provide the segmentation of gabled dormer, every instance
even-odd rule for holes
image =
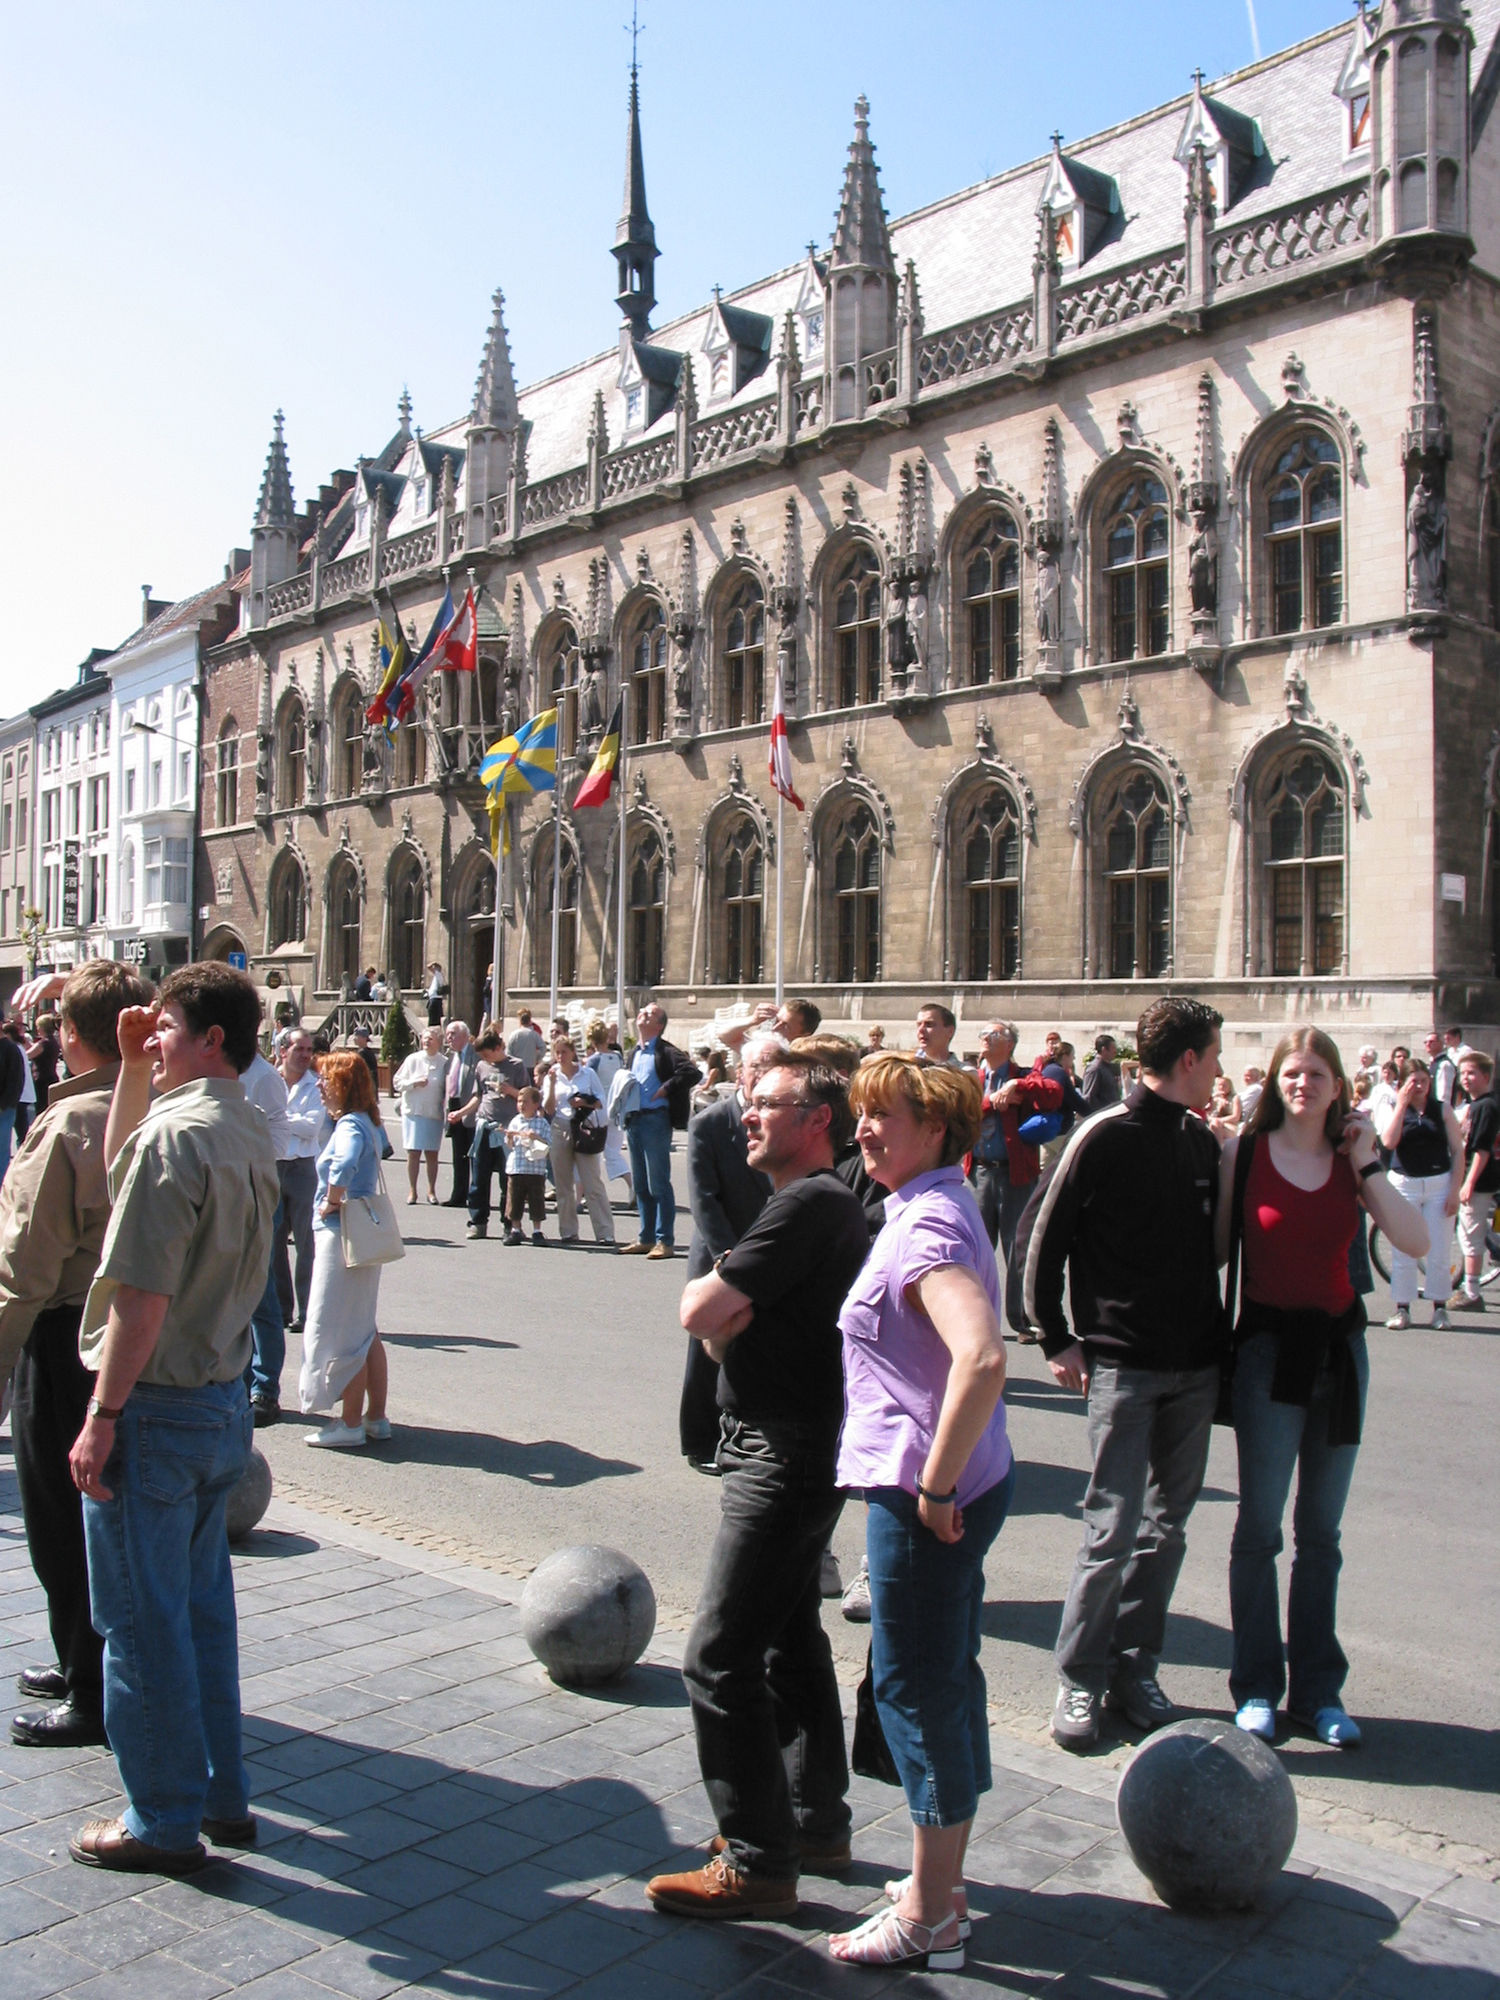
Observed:
[[[355,542],[369,541],[375,507],[378,499],[384,522],[388,525],[399,509],[407,484],[403,474],[381,468],[378,461],[363,461],[358,469],[355,491]]]
[[[794,307],[802,361],[805,366],[815,364],[820,369],[824,356],[827,300],[827,267],[817,257],[811,243],[802,272],[798,295]]]
[[[1120,227],[1123,209],[1115,179],[1062,153],[1059,134],[1054,134],[1050,161],[1037,206],[1037,214],[1049,213],[1053,223],[1053,240],[1058,261],[1063,270],[1079,268]]]
[[[702,344],[708,384],[707,400],[710,405],[726,401],[764,371],[769,361],[774,322],[769,316],[723,303],[717,286]]]
[[[621,330],[621,363],[616,382],[624,403],[623,438],[638,437],[651,428],[674,403],[684,359],[681,353],[631,338],[628,326]]]
[[[417,455],[413,470],[415,474],[414,515],[419,520],[436,513],[442,494],[445,466],[450,468],[453,491],[458,490],[466,457],[461,448],[437,444],[419,436],[417,443]]]
[[[1342,139],[1345,158],[1368,155],[1371,129],[1371,82],[1370,49],[1373,38],[1373,25],[1362,4],[1359,9],[1334,93],[1342,106]]]
[[[1174,156],[1186,174],[1194,151],[1201,148],[1207,161],[1214,206],[1221,216],[1253,185],[1258,183],[1270,162],[1257,120],[1202,92],[1202,71],[1195,73],[1193,95]]]

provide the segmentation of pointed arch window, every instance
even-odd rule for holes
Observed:
[[[1273,976],[1336,976],[1344,966],[1345,943],[1346,797],[1342,780],[1325,757],[1310,750],[1273,773],[1262,796],[1263,844],[1265,859],[1264,926]]]
[[[408,850],[394,861],[390,882],[390,939],[393,969],[397,983],[403,991],[416,991],[422,986],[425,963],[426,888],[421,863],[417,855]]]
[[[759,582],[750,576],[741,580],[727,608],[725,627],[724,675],[723,682],[725,696],[724,727],[731,728],[760,723],[764,718],[765,670],[765,622],[763,594]]]
[[[1000,785],[990,785],[972,794],[955,815],[953,853],[961,871],[958,915],[960,976],[971,981],[1010,981],[1019,977],[1021,957],[1021,824],[1013,799]]]
[[[234,825],[238,819],[239,735],[237,722],[230,716],[225,722],[220,732],[217,745],[216,820],[220,827]]]
[[[873,552],[862,543],[844,567],[834,594],[834,639],[836,678],[836,705],[841,708],[878,702],[881,696],[881,574]]]
[[[284,849],[274,866],[269,895],[269,947],[272,951],[286,944],[305,942],[307,913],[306,880],[297,857]],[[154,900],[148,887],[147,901]]]
[[[723,918],[722,982],[737,985],[759,984],[763,976],[764,848],[759,828],[750,814],[739,814],[725,829],[720,850],[717,899]]]
[[[557,928],[557,984],[561,989],[578,985],[579,864],[577,855],[569,839],[562,839],[556,874],[558,923]],[[554,872],[553,840],[550,831],[537,841],[535,853],[536,887],[534,906],[538,913],[534,941],[535,978],[538,984],[552,983],[552,939]]]
[[[364,741],[363,699],[359,688],[348,688],[340,700],[334,712],[333,737],[335,795],[347,798],[358,796],[362,782]]]
[[[1500,471],[1491,470],[1487,478],[1484,491],[1483,536],[1483,555],[1486,590],[1486,614],[1490,626],[1500,628]]]
[[[577,634],[570,621],[561,621],[556,627],[542,662],[541,684],[547,693],[548,705],[558,710],[557,753],[559,760],[576,754],[578,739],[578,717],[580,662]]]
[[[1265,481],[1262,515],[1271,631],[1280,634],[1338,624],[1343,615],[1343,541],[1341,464],[1337,446],[1323,431],[1309,430],[1298,433],[1275,454]]]
[[[1016,524],[1010,515],[998,509],[987,514],[968,546],[962,570],[968,685],[976,686],[1017,679],[1020,672],[1020,542]]]
[[[833,952],[835,976],[843,983],[866,983],[880,977],[882,860],[880,832],[871,809],[862,802],[848,811],[832,832],[830,846]]]
[[[426,782],[427,762],[427,733],[419,711],[398,727],[395,740],[393,766],[393,783],[396,788],[420,786]]]
[[[653,603],[645,613],[636,629],[629,653],[631,677],[629,742],[633,744],[660,742],[665,738],[667,721],[666,684],[667,680],[668,633],[661,606]]]
[[[1172,819],[1164,788],[1155,774],[1138,768],[1128,771],[1116,787],[1103,815],[1102,850],[1108,977],[1118,979],[1163,977],[1171,968],[1172,894]]]
[[[348,855],[338,855],[330,868],[328,879],[328,930],[330,962],[324,986],[339,991],[346,976],[352,985],[361,972],[361,897],[358,871]]]
[[[277,802],[283,809],[300,807],[304,803],[306,787],[306,719],[301,698],[293,695],[283,703],[280,719]]]
[[[632,849],[627,885],[627,967],[631,984],[639,989],[657,986],[663,980],[666,885],[666,860],[660,836],[653,827],[640,834]]]
[[[1106,511],[1104,534],[1104,564],[1107,659],[1125,661],[1167,652],[1170,638],[1169,547],[1169,504],[1165,485],[1152,474],[1142,473],[1126,485]]]

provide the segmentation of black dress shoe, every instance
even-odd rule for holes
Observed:
[[[263,1397],[252,1397],[251,1402],[254,1427],[258,1429],[274,1425],[280,1421],[281,1413],[279,1402]]]
[[[50,1666],[24,1667],[17,1679],[18,1690],[24,1698],[46,1701],[61,1701],[67,1698],[68,1691],[66,1678],[60,1667]]]
[[[236,1819],[203,1818],[200,1830],[202,1837],[216,1847],[245,1848],[256,1846],[258,1839],[258,1822],[252,1814]]]
[[[71,1747],[108,1744],[102,1718],[99,1714],[76,1706],[70,1698],[50,1708],[27,1710],[13,1718],[10,1732],[13,1743],[39,1747]]]

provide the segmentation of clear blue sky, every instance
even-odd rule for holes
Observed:
[[[248,533],[274,410],[282,405],[298,504],[330,471],[385,442],[404,383],[428,429],[468,406],[495,285],[504,288],[515,366],[524,384],[611,344],[617,331],[611,246],[622,182],[630,0],[405,0],[196,0],[79,0],[79,5],[5,9],[7,106],[0,137],[0,376],[9,410],[10,472],[0,489],[0,588],[7,641],[0,656],[0,712],[9,713],[69,679],[90,645],[116,645],[138,622],[141,583],[170,599],[208,585]],[[1147,11],[1083,0],[1039,8],[1011,0],[768,0],[736,7],[641,0],[640,61],[648,191],[662,253],[657,279],[662,318],[789,262],[832,227],[855,95],[866,93],[889,212],[896,215],[1040,154],[1054,125],[1075,140],[1184,91],[1196,64],[1213,78],[1254,59],[1248,0],[1159,0]],[[1349,17],[1343,0],[1254,0],[1264,53]]]

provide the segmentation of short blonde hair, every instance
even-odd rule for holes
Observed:
[[[942,1125],[945,1135],[939,1165],[954,1165],[977,1144],[982,1116],[982,1099],[978,1081],[972,1074],[949,1066],[919,1062],[914,1056],[892,1052],[870,1057],[861,1066],[850,1083],[850,1106],[858,1114],[886,1111],[898,1097],[906,1102],[920,1123]]]

